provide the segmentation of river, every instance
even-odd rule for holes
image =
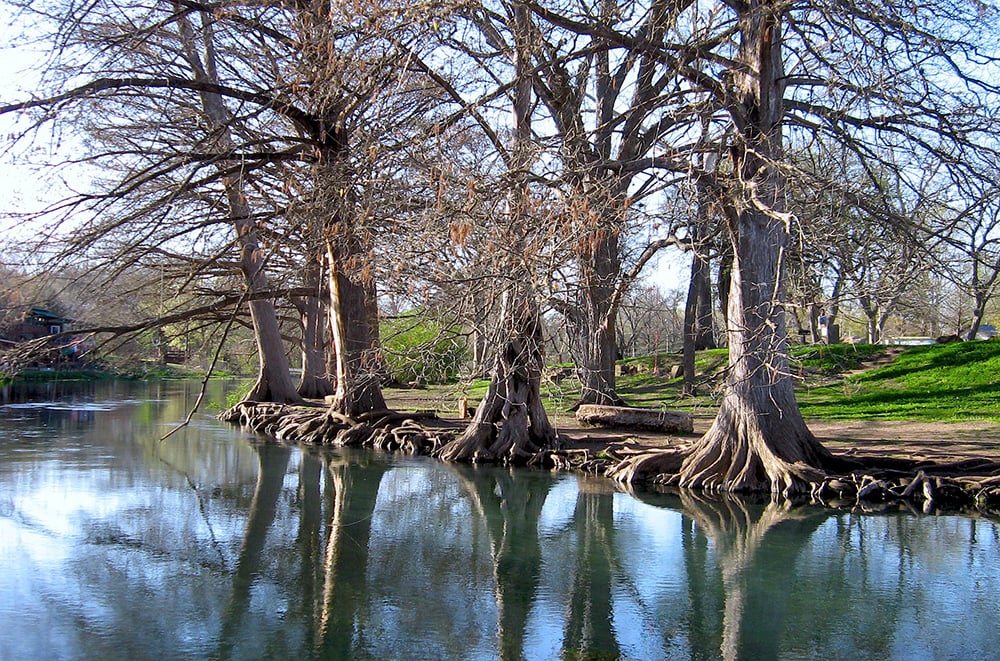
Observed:
[[[448,465],[424,458],[277,445],[214,420],[229,386],[212,382],[206,407],[186,428],[160,439],[189,414],[199,383],[49,383],[10,392],[0,414],[0,660],[12,659],[735,659],[995,659],[1000,655],[1000,530],[995,521],[951,515],[868,514],[676,495],[620,493],[602,479],[572,474]]]

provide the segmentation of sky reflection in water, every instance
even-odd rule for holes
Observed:
[[[0,629],[0,659],[232,658],[429,659],[709,659],[716,658],[849,659],[992,658],[1000,647],[998,615],[1000,533],[994,522],[960,517],[871,516],[674,496],[617,494],[604,479],[446,464],[424,459],[268,445],[205,414],[188,429],[159,442],[195,401],[195,384],[90,384],[78,390],[64,385],[36,394],[48,403],[13,402],[0,407]],[[224,384],[215,384],[209,400],[224,402]]]

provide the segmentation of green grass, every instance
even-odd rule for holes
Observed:
[[[797,376],[797,397],[805,418],[841,420],[995,421],[1000,422],[1000,340],[903,348],[879,346],[867,345],[794,346],[792,352],[792,370]],[[682,396],[682,379],[669,376],[672,367],[680,363],[680,354],[662,354],[622,361],[623,373],[617,380],[618,392],[629,405],[713,414],[718,406],[723,372],[727,362],[726,349],[699,352],[695,366],[700,389],[697,397]],[[445,411],[453,409],[459,397],[466,397],[474,406],[486,392],[488,380],[432,387],[419,391],[401,391],[397,394],[411,399],[413,408],[432,407]],[[579,384],[572,376],[557,383],[542,383],[546,409],[553,415],[562,415],[579,397]],[[881,367],[871,367],[877,358],[892,361]]]
[[[857,369],[865,362],[885,353],[886,347],[881,345],[847,344],[835,345],[797,345],[792,347],[791,358],[793,370],[800,368],[811,373],[834,375]]]
[[[907,348],[892,364],[855,375],[825,386],[806,390],[799,394],[800,409],[805,417],[835,420],[854,419],[943,421],[948,422],[975,420],[1000,421],[1000,341],[935,345]]]

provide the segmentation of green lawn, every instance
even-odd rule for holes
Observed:
[[[959,343],[892,349],[898,352],[886,366],[869,367],[890,348],[870,345],[794,346],[792,353],[792,371],[798,381],[798,399],[804,417],[831,420],[868,419],[884,420],[957,421],[979,420],[1000,422],[1000,341]],[[699,352],[696,367],[699,383],[698,397],[683,397],[680,378],[670,379],[670,369],[681,361],[677,353],[623,360],[618,392],[631,406],[661,407],[713,414],[721,393],[720,386],[727,359],[726,349]],[[477,403],[486,391],[487,381],[479,380],[472,383],[432,386],[424,391],[387,393],[391,399],[417,400],[443,411],[451,410],[460,396]],[[542,385],[547,409],[554,415],[563,414],[579,397],[579,384],[571,376],[558,382],[547,381]]]
[[[855,375],[825,386],[802,390],[799,395],[800,408],[805,417],[836,420],[842,419],[914,420],[951,422],[974,420],[1000,421],[1000,340],[913,347],[904,350],[892,364]]]

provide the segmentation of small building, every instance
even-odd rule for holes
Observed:
[[[8,334],[11,341],[20,342],[32,340],[65,332],[68,328],[71,321],[44,308],[33,307],[24,312],[20,322],[13,324]]]

